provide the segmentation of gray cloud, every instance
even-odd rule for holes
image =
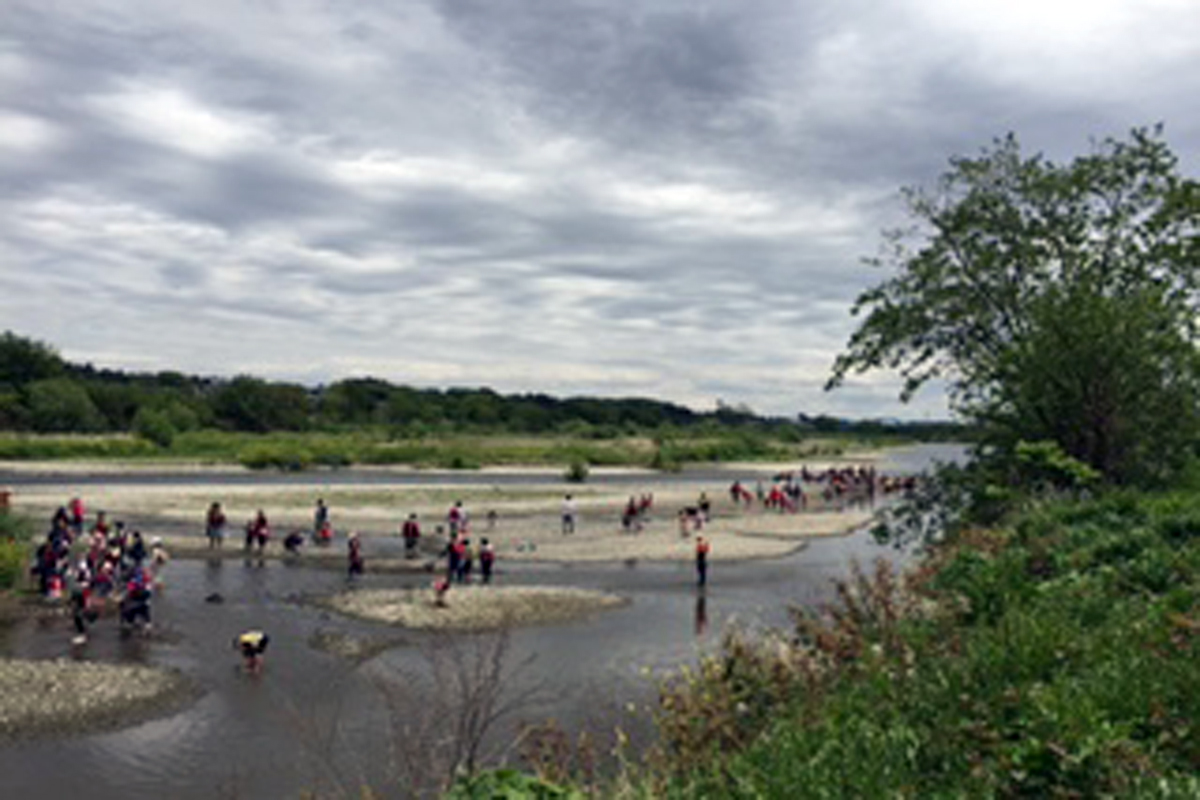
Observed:
[[[428,385],[491,385],[500,390],[657,396],[706,407],[718,397],[763,411],[925,416],[946,413],[937,391],[901,408],[894,379],[870,375],[829,396],[820,391],[830,364],[853,327],[848,308],[857,294],[883,276],[860,262],[877,249],[879,229],[903,222],[898,187],[932,181],[953,154],[974,152],[995,136],[1015,129],[1031,149],[1067,158],[1098,137],[1161,120],[1189,172],[1200,155],[1200,115],[1191,110],[1200,81],[1194,37],[1200,10],[1168,0],[1146,6],[1103,0],[1081,18],[1026,0],[983,14],[974,5],[935,0],[817,4],[780,0],[626,3],[615,0],[428,0],[404,4],[301,1],[282,7],[225,0],[196,4],[101,0],[56,5],[13,0],[0,33],[0,310],[8,328],[51,341],[71,356],[109,365],[322,381],[359,373]]]

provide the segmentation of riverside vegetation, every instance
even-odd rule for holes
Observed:
[[[961,437],[962,426],[943,422],[921,423],[841,420],[826,416],[785,418],[759,416],[746,407],[718,403],[715,411],[699,412],[675,404],[642,398],[556,398],[541,394],[501,395],[487,388],[418,389],[373,378],[353,378],[313,387],[240,376],[231,379],[188,376],[176,372],[136,373],[100,369],[63,360],[49,345],[6,332],[0,335],[0,460],[100,459],[179,460],[241,464],[250,468],[300,469],[368,464],[467,469],[496,464],[559,465],[573,481],[586,477],[586,467],[620,465],[672,470],[686,463],[834,455],[865,440],[872,446],[909,441]]]
[[[589,466],[632,467],[672,471],[694,462],[764,461],[835,457],[854,451],[903,443],[904,439],[896,435],[870,437],[849,434],[815,436],[792,432],[729,430],[712,427],[652,435],[630,434],[597,439],[593,434],[525,435],[451,433],[399,439],[383,429],[370,429],[336,432],[279,432],[262,434],[202,429],[178,434],[166,448],[130,434],[71,435],[0,433],[0,461],[80,460],[132,462],[168,465],[172,463],[239,464],[249,469],[297,471],[317,467],[405,465],[418,468],[473,469],[496,465],[537,465],[563,467],[565,478],[576,483],[586,481]]]

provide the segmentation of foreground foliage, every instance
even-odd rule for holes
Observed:
[[[33,524],[28,518],[0,509],[0,590],[9,589],[19,585],[28,567],[31,550],[30,542],[33,535]]]
[[[681,797],[1193,797],[1200,793],[1200,693],[1196,693],[1196,660],[1200,653],[1200,501],[1186,494],[1152,496],[1120,494],[1102,500],[1053,503],[1027,513],[1003,531],[968,530],[938,549],[911,580],[898,581],[886,567],[842,585],[842,601],[821,618],[797,612],[795,629],[774,639],[729,638],[721,652],[664,691],[660,716],[664,743],[647,794]]]

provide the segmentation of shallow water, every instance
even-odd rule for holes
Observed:
[[[378,779],[386,770],[386,717],[370,676],[420,669],[429,635],[341,618],[295,601],[299,596],[335,593],[346,586],[342,574],[282,562],[176,561],[166,569],[167,587],[155,604],[155,634],[148,640],[120,638],[111,620],[102,620],[79,658],[159,664],[180,669],[199,686],[199,700],[175,714],[116,731],[15,744],[0,749],[0,769],[6,796],[29,798],[80,796],[95,798],[287,797],[319,784],[331,764],[344,775]],[[844,537],[814,541],[804,551],[780,560],[711,565],[709,590],[699,596],[689,564],[506,565],[497,577],[501,583],[565,584],[616,592],[630,599],[628,606],[571,623],[520,630],[511,635],[509,663],[523,665],[513,685],[540,687],[541,702],[517,716],[532,721],[553,717],[569,728],[591,723],[607,727],[616,722],[636,732],[646,728],[644,714],[629,714],[625,704],[649,700],[653,689],[643,670],[663,670],[691,661],[732,622],[755,625],[784,624],[788,603],[811,605],[829,598],[832,579],[845,573],[849,559],[900,558],[904,555],[876,545],[864,531]],[[24,621],[0,636],[0,654],[46,658],[69,656],[70,620]],[[396,646],[359,666],[309,647],[309,638],[318,630],[403,640]],[[258,678],[242,674],[230,641],[238,632],[257,626],[272,635],[266,672]],[[886,467],[899,471],[916,471],[936,459],[956,459],[962,448],[930,446],[901,451]],[[361,585],[372,587],[427,585],[428,576],[367,575]],[[217,591],[226,599],[221,605],[205,603],[202,598]],[[502,728],[495,739],[502,742],[512,728]]]

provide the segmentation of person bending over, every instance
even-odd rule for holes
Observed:
[[[234,648],[240,650],[246,671],[256,674],[262,671],[264,660],[264,655],[270,640],[269,636],[260,630],[249,630],[234,638],[233,643]]]

